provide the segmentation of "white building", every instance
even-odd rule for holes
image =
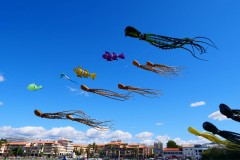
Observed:
[[[193,158],[191,159],[195,158],[195,152],[194,145],[192,144],[184,144],[180,147],[182,147],[183,154],[185,158]]]

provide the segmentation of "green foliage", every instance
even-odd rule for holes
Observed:
[[[167,148],[179,148],[180,146],[176,144],[176,142],[172,140],[169,140],[167,143]]]
[[[17,148],[15,148],[11,149],[12,154],[16,156],[21,155],[25,152],[24,151],[20,146]]]
[[[7,141],[6,139],[0,139],[0,146],[1,148],[3,144],[8,142]]]
[[[240,155],[240,151],[234,150],[236,151],[232,150],[227,150],[223,148],[212,148],[207,150],[202,153],[202,160],[220,160],[224,159],[239,160]]]
[[[73,150],[73,151],[77,156],[81,155],[80,151],[76,149]]]
[[[57,146],[56,148],[55,146],[54,151],[55,157],[58,153],[59,152]]]

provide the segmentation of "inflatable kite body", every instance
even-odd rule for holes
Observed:
[[[76,68],[75,67],[74,72],[78,75],[76,76],[82,78],[86,78],[90,77],[94,80],[96,77],[96,73],[89,73],[88,70],[84,70],[80,67]]]
[[[27,86],[28,91],[29,90],[32,91],[36,91],[43,88],[40,84],[40,86],[38,86],[34,83],[30,84]]]
[[[200,136],[206,139],[207,139],[212,142],[218,144],[222,146],[223,144],[225,148],[231,150],[238,150],[240,149],[240,145],[238,145],[227,140],[222,140],[216,136],[208,132],[200,132],[194,128],[193,127],[189,127],[188,130],[191,133],[197,136]]]
[[[118,60],[118,58],[125,59],[125,57],[123,53],[118,55],[116,53],[112,53],[112,54],[106,51],[105,50],[105,54],[102,55],[102,58],[106,59],[107,61]]]
[[[229,118],[235,121],[240,122],[240,110],[234,109],[232,109],[225,104],[220,104],[219,106],[220,112],[228,118]]]
[[[205,48],[200,44],[204,44],[212,47],[217,48],[215,44],[209,39],[205,37],[196,37],[191,39],[189,38],[176,38],[159,35],[153,34],[146,34],[142,33],[133,27],[129,26],[128,25],[125,29],[125,36],[133,37],[134,38],[138,38],[139,40],[143,40],[159,48],[167,50],[170,49],[182,48],[182,49],[186,50],[191,53],[193,57],[198,58],[196,59],[205,60],[200,58],[195,55],[195,50],[199,51],[201,53],[199,54],[206,53],[206,48]],[[205,41],[202,40],[207,40]],[[186,47],[189,46],[188,48]]]
[[[229,131],[219,130],[216,126],[209,122],[204,122],[203,125],[203,127],[205,130],[214,134],[216,134],[236,144],[240,145],[240,134],[238,133],[233,132]]]

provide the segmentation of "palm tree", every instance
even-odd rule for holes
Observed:
[[[93,153],[95,157],[95,154],[98,148],[97,147],[96,143],[94,142],[92,145],[93,151],[95,153]]]
[[[58,147],[54,147],[54,152],[55,158],[58,153]]]
[[[34,143],[30,143],[29,154],[31,157],[33,146],[34,148]]]
[[[134,149],[134,153],[137,159],[139,159],[139,147],[135,147]]]
[[[83,147],[80,147],[80,154],[81,156],[84,152],[84,151]]]
[[[86,151],[87,155],[87,160],[89,158],[90,154],[91,147],[92,147],[90,143],[87,147]]]
[[[124,153],[124,157],[123,157],[125,160],[126,156],[127,147],[126,143],[123,147]]]
[[[110,156],[110,160],[113,154],[113,150],[114,150],[112,145],[110,143],[109,148],[109,153],[112,153],[108,155]]]

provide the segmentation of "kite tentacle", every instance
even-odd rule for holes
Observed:
[[[99,121],[94,119],[86,118],[85,119],[81,118],[75,118],[70,115],[66,115],[66,118],[72,120],[72,121],[76,121],[91,127],[96,129],[97,130],[104,131],[109,129],[110,128],[106,126],[109,126],[105,123],[107,122],[111,122],[109,121]]]
[[[147,97],[151,97],[150,95],[156,96],[160,95],[160,92],[157,90],[145,88],[139,88],[131,86],[126,86],[122,84],[118,84],[118,87],[119,89],[128,90],[130,95],[132,93],[134,92]]]
[[[103,96],[113,99],[122,101],[132,98],[126,94],[120,94],[109,90],[103,89],[90,89],[86,86],[85,85],[81,85],[81,89],[83,89],[85,91],[95,93],[100,95]]]
[[[151,71],[157,73],[158,74],[162,74],[163,72],[159,70],[158,70],[153,67],[147,65],[143,65],[139,64],[136,60],[133,60],[132,64],[136,66],[145,70]]]

